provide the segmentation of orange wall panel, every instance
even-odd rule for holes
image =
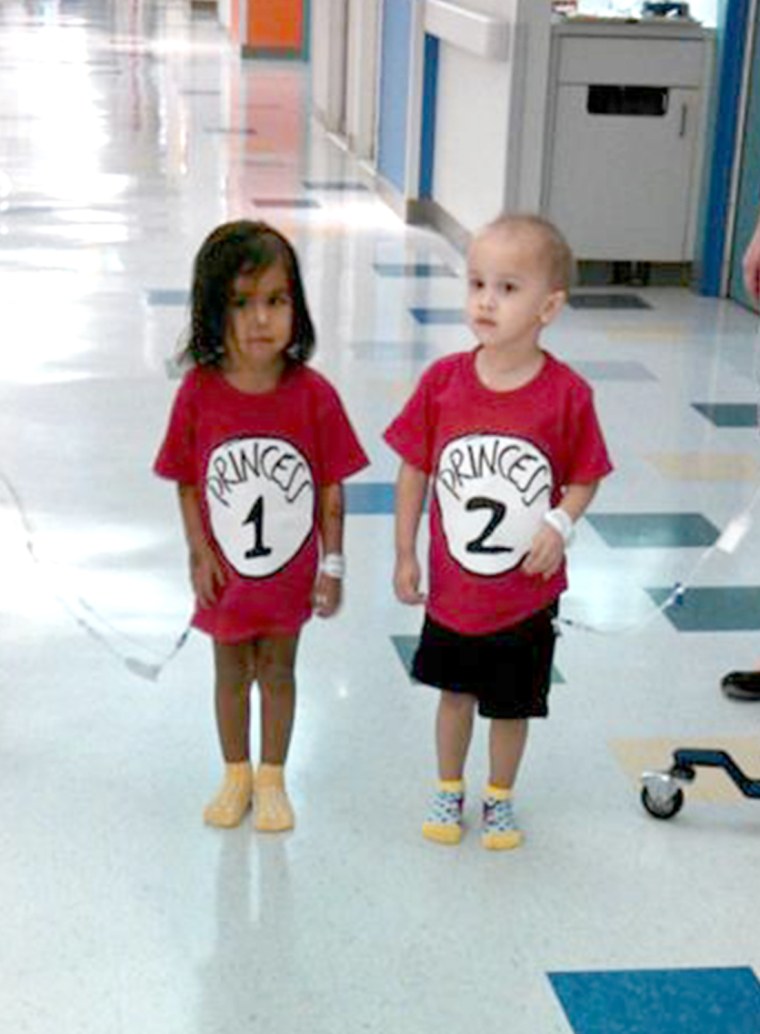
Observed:
[[[248,31],[247,46],[256,49],[282,50],[291,52],[303,50],[303,0],[248,0]]]
[[[303,0],[248,0],[248,47],[265,50],[298,51],[303,50]]]

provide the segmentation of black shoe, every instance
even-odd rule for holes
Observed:
[[[760,701],[760,671],[751,671],[747,672],[733,671],[726,675],[721,682],[721,687],[725,695],[735,699]]]

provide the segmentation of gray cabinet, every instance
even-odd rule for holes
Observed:
[[[579,259],[615,261],[687,262],[692,260],[702,158],[706,101],[713,44],[712,34],[693,23],[569,22],[553,26],[552,38],[545,171],[542,194],[544,212],[565,232]]]

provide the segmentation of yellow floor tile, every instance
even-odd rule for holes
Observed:
[[[655,466],[663,476],[678,480],[689,481],[753,481],[760,478],[760,463],[753,455],[736,453],[714,453],[679,452],[675,453],[658,453],[648,454],[644,458]]]

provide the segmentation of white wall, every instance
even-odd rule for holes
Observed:
[[[468,0],[457,5],[472,11],[496,16],[509,23],[509,51],[506,60],[488,60],[442,40],[440,46],[433,189],[432,199],[466,230],[471,232],[506,208],[538,209],[540,196],[551,18],[550,5],[532,0]]]
[[[348,13],[348,51],[346,72],[345,131],[349,147],[360,159],[373,159],[375,147],[375,121],[378,71],[377,58],[380,0],[349,0]]]
[[[459,0],[455,0],[458,6],[465,7],[473,11],[492,15],[503,16],[505,5],[504,0],[464,0],[464,3]]]
[[[519,150],[515,157],[513,169],[508,170],[504,204],[505,208],[537,211],[540,205],[544,157],[551,32],[551,19],[547,16],[546,5],[524,0],[518,6],[518,22],[516,32],[516,49],[509,136],[519,138]]]
[[[314,112],[324,123],[329,130],[334,132],[343,131],[345,114],[344,107],[347,0],[311,0],[311,81]]]
[[[440,45],[432,199],[467,230],[473,230],[493,217],[502,208],[506,171],[506,148],[504,144],[510,104],[510,84],[509,69],[506,63],[487,61],[442,41]]]
[[[719,0],[691,0],[690,7],[690,15],[707,27],[717,27],[719,8]]]
[[[220,24],[226,28],[230,28],[231,24],[231,0],[217,0],[217,17]]]

